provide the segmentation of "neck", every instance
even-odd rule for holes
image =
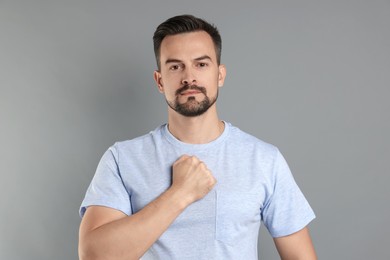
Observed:
[[[216,110],[216,106],[214,104],[208,111],[201,115],[196,117],[186,117],[179,114],[175,111],[168,107],[168,128],[172,135],[176,137],[180,141],[191,144],[203,144],[208,143],[218,138],[222,133],[224,129],[224,123],[219,120]]]

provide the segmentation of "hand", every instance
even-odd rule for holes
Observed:
[[[190,204],[202,198],[210,192],[216,183],[216,180],[210,171],[207,167],[204,162],[200,161],[197,157],[193,156],[183,155],[173,164],[173,174],[172,178],[173,180],[171,188],[181,192],[185,200],[186,198],[189,204]]]

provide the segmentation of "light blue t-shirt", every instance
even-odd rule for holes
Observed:
[[[257,242],[260,223],[263,222],[273,237],[286,236],[304,228],[315,216],[306,199],[296,184],[285,160],[277,148],[258,139],[225,122],[225,130],[219,138],[207,144],[186,144],[175,138],[169,131],[167,125],[163,125],[150,133],[132,140],[116,143],[106,151],[100,162],[80,208],[80,215],[83,216],[87,207],[93,205],[105,206],[119,210],[129,215],[136,213],[170,187],[171,183],[171,166],[183,154],[194,155],[204,162],[217,180],[217,184],[209,194],[187,207],[183,212],[145,254],[141,259],[209,259],[258,259]]]

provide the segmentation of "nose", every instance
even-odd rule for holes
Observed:
[[[196,83],[196,80],[194,75],[190,69],[186,69],[183,74],[183,77],[181,83],[184,85],[191,85]]]

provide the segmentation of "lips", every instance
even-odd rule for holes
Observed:
[[[195,85],[185,85],[176,91],[176,95],[184,95],[182,96],[195,95],[201,93],[205,94],[206,96],[206,89],[203,87]]]
[[[195,90],[191,90],[189,91],[185,91],[179,94],[185,96],[194,95],[202,93],[203,92]]]

